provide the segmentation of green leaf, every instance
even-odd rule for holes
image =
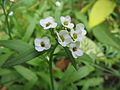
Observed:
[[[38,80],[38,78],[35,73],[30,70],[27,68],[23,66],[19,65],[15,66],[14,65],[14,69],[27,80],[30,81],[34,81],[34,82]]]
[[[112,46],[117,49],[120,50],[120,44],[119,40],[116,39],[118,38],[116,38],[112,35],[108,29],[109,29],[109,26],[106,24],[102,24],[98,26],[93,29],[93,33],[96,38],[101,42]]]
[[[45,52],[38,53],[38,52],[34,50],[34,48],[30,49],[28,49],[22,53],[21,53],[15,57],[7,61],[3,66],[4,67],[10,67],[16,65],[21,64],[27,61],[31,60],[36,57],[44,53]]]
[[[14,50],[20,53],[26,51],[26,49],[30,48],[34,48],[32,46],[20,40],[0,40],[0,46],[3,46]]]
[[[11,70],[5,69],[0,68],[0,76],[3,76],[12,72]]]
[[[37,81],[38,79],[37,75],[29,69],[23,66],[19,65],[15,66],[14,65],[14,69],[22,76],[27,80],[28,80],[28,83],[26,83],[24,88],[26,89],[24,90],[30,90]]]
[[[36,57],[42,54],[43,54],[43,52],[39,53],[35,50],[33,46],[26,43],[22,41],[18,40],[1,40],[0,43],[0,45],[14,50],[20,53],[15,57],[10,58],[7,62],[4,63],[3,67],[9,67],[23,63],[29,60],[31,60]]]
[[[16,85],[11,85],[9,88],[9,90],[24,90],[24,86],[20,85],[18,85],[14,84]]]
[[[87,13],[85,12],[89,10],[87,9],[90,9],[93,4],[94,4],[96,0],[94,0],[92,1],[82,8],[80,12],[83,13]]]
[[[35,19],[31,19],[27,29],[25,34],[23,38],[24,41],[28,41],[31,35],[33,34],[35,26],[36,26],[36,20]]]
[[[93,78],[89,78],[84,80],[80,80],[82,81],[76,83],[77,86],[83,86],[82,90],[89,90],[89,87],[94,87],[99,85],[103,83],[104,81],[105,80],[101,77],[95,77]]]
[[[64,49],[66,53],[66,57],[70,58],[69,59],[72,63],[72,64],[77,71],[77,67],[76,64],[77,64],[70,51],[66,46]]]
[[[0,55],[0,68],[2,66],[9,57],[10,55],[11,57],[12,51],[11,53],[3,54],[5,55]]]
[[[94,72],[94,67],[90,66],[86,66],[88,65],[81,67],[77,70],[79,71],[77,71],[71,66],[69,66],[61,80],[60,84],[60,88],[62,86],[63,87],[77,80],[79,80],[85,77],[91,73],[93,70]]]
[[[103,22],[107,17],[108,16],[112,13],[116,5],[115,3],[110,0],[97,0],[97,1],[94,5],[89,16],[89,24],[90,28],[91,28]]]
[[[94,63],[94,59],[92,58],[90,57],[92,56],[87,55],[89,54],[83,53],[85,54],[77,58],[77,62],[83,62],[85,64],[89,64]]]

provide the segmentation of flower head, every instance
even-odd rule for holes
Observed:
[[[84,25],[81,23],[80,23],[76,25],[76,32],[77,30],[81,32],[81,35],[86,35],[87,33],[85,29],[84,30]]]
[[[12,11],[10,11],[9,15],[8,13],[9,16],[13,16],[14,12]]]
[[[81,32],[78,30],[75,31],[73,28],[70,33],[71,37],[76,41],[78,41],[82,40],[83,37],[82,36]]]
[[[70,35],[69,35],[67,30],[62,30],[58,33],[57,31],[58,41],[61,45],[65,47],[65,46],[71,42],[71,38]]]
[[[57,1],[56,0],[55,5],[59,7],[60,5],[61,7],[61,2]]]
[[[65,16],[61,16],[60,19],[63,26],[71,29],[75,26],[73,25],[75,24],[71,23],[71,17],[69,16],[63,17]]]
[[[48,37],[43,37],[45,38],[37,38],[34,40],[35,48],[38,52],[40,52],[44,50],[48,50],[51,46],[50,41]]]
[[[78,58],[76,57],[81,56],[83,55],[83,52],[80,48],[80,42],[74,42],[70,44],[70,51],[71,51],[74,58]]]
[[[70,34],[75,41],[79,41],[83,39],[83,37],[86,33],[86,29],[85,31],[84,26],[83,24],[77,24],[75,30],[73,28],[70,33]]]
[[[10,2],[15,2],[15,0],[10,0]]]
[[[45,19],[41,19],[40,21],[40,25],[45,29],[55,28],[57,25],[58,24],[54,22],[54,18],[50,16]]]

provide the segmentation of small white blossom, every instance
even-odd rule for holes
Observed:
[[[15,0],[10,0],[10,2],[15,2]]]
[[[82,35],[86,35],[87,33],[85,29],[84,30],[84,25],[81,23],[80,23],[76,25],[76,30],[80,31]]]
[[[61,16],[60,19],[63,26],[71,29],[75,26],[73,25],[75,24],[71,23],[71,17],[69,16],[63,17],[65,16]]]
[[[83,39],[81,32],[78,30],[75,31],[73,28],[70,33],[71,37],[76,41],[79,41]]]
[[[8,15],[11,16],[13,16],[14,12],[12,11],[10,11]]]
[[[61,2],[57,1],[56,0],[55,5],[59,7],[60,5],[61,7]]]
[[[83,52],[80,48],[80,42],[74,42],[70,44],[70,51],[71,51],[74,58],[78,58],[76,57],[81,56],[83,55]]]
[[[34,40],[35,48],[38,52],[40,52],[44,50],[48,50],[51,46],[50,41],[48,37],[43,37],[45,38],[37,38]]]
[[[55,28],[57,25],[58,24],[54,22],[54,18],[50,16],[45,19],[41,19],[40,21],[40,25],[45,29]]]
[[[58,41],[61,45],[65,47],[66,45],[70,43],[72,39],[71,39],[70,35],[69,35],[67,30],[62,30],[58,33],[57,31]]]
[[[84,25],[80,23],[81,24],[77,24],[75,30],[73,28],[70,33],[70,34],[75,41],[79,41],[82,40],[84,35],[86,35],[87,32],[86,31],[84,28]]]

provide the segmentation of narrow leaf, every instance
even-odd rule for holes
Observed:
[[[27,29],[25,34],[23,38],[24,41],[28,41],[30,37],[33,33],[34,29],[36,25],[36,21],[37,20],[33,19],[32,20],[31,19]]]
[[[94,67],[90,66],[84,66],[79,68],[78,71],[74,70],[74,67],[73,69],[70,65],[69,67],[62,78],[60,84],[60,86],[64,86],[63,87],[77,80],[79,80],[85,77],[91,73],[93,70],[94,72]]]
[[[3,46],[14,50],[20,53],[23,52],[28,48],[32,48],[32,46],[20,40],[0,40],[0,46]]]
[[[38,53],[38,52],[33,49],[35,48],[31,49],[28,49],[22,53],[11,59],[6,62],[3,66],[4,67],[10,67],[16,65],[21,64],[27,61],[31,60],[36,57],[44,53],[45,52]]]
[[[35,73],[32,72],[32,71],[25,67],[20,65],[16,65],[18,66],[14,66],[14,69],[27,80],[29,81],[34,80],[36,81],[38,79]]]

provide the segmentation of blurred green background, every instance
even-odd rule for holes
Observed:
[[[56,50],[53,63],[53,71],[55,86],[55,90],[120,90],[120,0],[57,0],[15,0],[13,3],[8,0],[1,0],[0,3],[1,4],[0,11],[0,90],[50,90],[50,85],[48,61],[46,58],[49,54],[47,53],[38,56],[38,53],[33,51],[33,42],[36,37],[42,37],[46,36],[50,37],[52,45],[55,44],[54,39],[47,30],[43,30],[39,23],[39,20],[47,17],[48,16],[53,16],[56,22],[60,24],[60,19],[59,21],[60,16],[66,16],[68,15],[72,17],[72,22],[76,23],[83,23],[85,26],[86,31],[87,29],[87,34],[82,42],[80,47],[84,50],[85,54],[76,60],[77,64],[79,68],[77,72],[64,54],[64,50],[59,45]],[[6,12],[8,20],[8,24],[2,7],[3,3],[4,1],[4,8]],[[9,35],[8,28],[13,39],[13,41],[9,40]],[[55,2],[60,2],[58,3]]]

